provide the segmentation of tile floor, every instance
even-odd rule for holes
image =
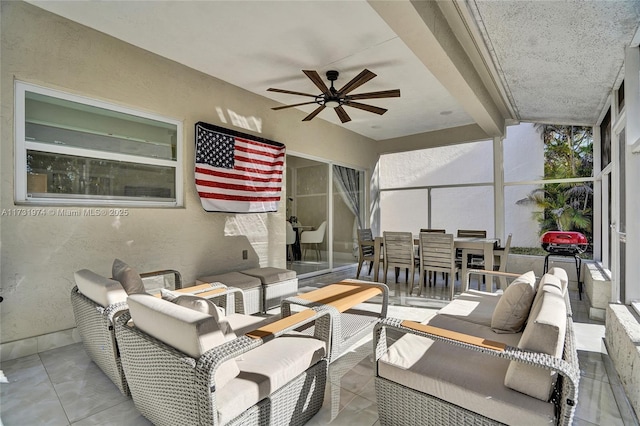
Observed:
[[[3,362],[1,368],[9,383],[0,383],[0,426],[25,425],[146,425],[150,424],[135,408],[130,398],[124,397],[112,383],[87,356],[81,344],[73,344],[30,356]],[[625,399],[621,386],[610,365],[603,342],[604,323],[588,319],[586,302],[578,300],[577,294],[572,296],[572,300],[582,377],[579,392],[579,398],[574,425],[638,425],[638,421]],[[308,425],[379,426],[373,379],[373,363],[371,339],[367,337],[330,365],[324,406]],[[391,284],[389,315],[421,321],[430,317],[445,304],[448,293],[440,283],[435,287],[427,288],[427,297],[407,297],[402,283],[402,296],[396,296],[396,284]],[[299,281],[302,292],[342,279],[355,277],[355,267],[346,270]]]

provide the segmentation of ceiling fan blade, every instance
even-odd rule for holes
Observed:
[[[314,97],[314,98],[318,95],[316,95],[305,93],[294,91],[287,90],[274,88],[270,88],[266,90],[268,91],[296,95]]]
[[[309,121],[311,120],[321,112],[325,107],[324,105],[320,105],[319,107],[315,109],[312,113],[305,117],[302,121]]]
[[[336,113],[340,119],[342,123],[348,122],[352,120],[351,119],[344,109],[343,110],[342,106],[339,106],[335,108],[334,109]]]
[[[348,101],[343,105],[347,106],[360,109],[363,110],[373,113],[381,115],[388,111],[387,109],[361,103]]]
[[[348,100],[371,99],[379,98],[383,98],[400,97],[400,89],[392,89],[394,90],[389,90],[372,92],[356,94],[347,96]]]
[[[307,102],[289,105],[281,106],[272,108],[272,110],[280,110],[294,107],[311,104],[315,104],[317,102],[313,101],[309,101],[311,102]]]
[[[339,95],[344,95],[348,93],[367,82],[377,76],[372,72],[367,69],[365,69],[350,81],[337,92],[341,94]]]
[[[328,88],[325,83],[317,72],[318,71],[312,70],[303,70],[303,73],[320,89],[322,93],[328,92]]]

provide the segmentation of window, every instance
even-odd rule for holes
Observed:
[[[182,124],[178,121],[24,83],[16,82],[16,182],[15,197],[17,203],[145,206],[182,206]]]

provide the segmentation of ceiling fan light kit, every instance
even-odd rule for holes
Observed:
[[[400,97],[400,90],[398,89],[364,93],[349,95],[349,93],[375,77],[377,75],[365,68],[363,71],[351,80],[339,90],[335,90],[334,83],[339,76],[339,72],[335,70],[330,70],[326,72],[326,77],[331,83],[330,87],[327,86],[318,73],[314,70],[303,70],[303,72],[316,86],[321,92],[320,96],[306,93],[273,88],[266,89],[269,91],[296,95],[301,96],[314,97],[313,101],[271,108],[277,110],[312,104],[317,104],[318,106],[314,111],[305,117],[302,121],[310,121],[323,110],[327,107],[334,109],[342,123],[351,121],[351,119],[342,106],[348,106],[381,115],[385,113],[387,109],[357,102],[353,100],[370,99],[375,99],[395,97]]]

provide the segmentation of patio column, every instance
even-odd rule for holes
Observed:
[[[640,263],[638,259],[640,255],[640,221],[638,221],[638,212],[640,212],[640,197],[636,194],[640,194],[640,123],[638,119],[640,115],[640,49],[637,45],[627,48],[625,62],[625,91],[626,129],[625,181],[626,191],[626,231],[625,300],[620,301],[627,304],[635,301],[640,301]]]
[[[493,137],[493,162],[494,202],[494,227],[495,237],[500,238],[501,244],[504,244],[505,240],[505,210],[504,205],[505,201],[504,192],[504,162],[503,137]]]

